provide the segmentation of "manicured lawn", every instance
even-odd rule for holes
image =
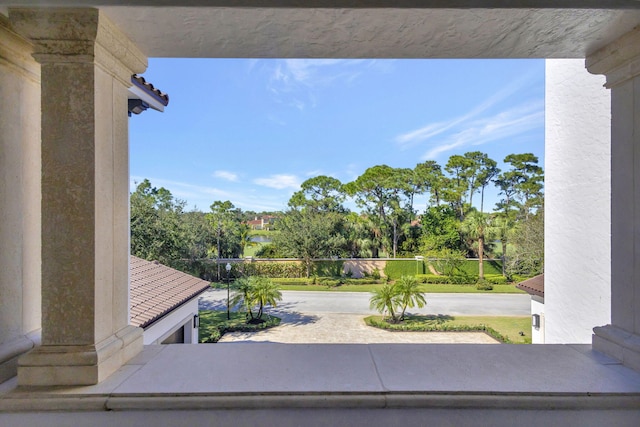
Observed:
[[[521,344],[531,343],[531,320],[530,316],[522,317],[465,316],[432,315],[407,317],[404,321],[398,324],[392,324],[382,319],[381,315],[365,317],[365,322],[370,326],[378,327],[389,330],[406,331],[472,331],[477,330],[486,332],[500,341]],[[520,332],[524,332],[524,336],[520,336]]]
[[[255,243],[256,244],[251,246],[247,245],[244,250],[244,257],[252,256],[255,257],[256,252],[260,250],[264,244],[264,243],[259,242],[255,242]]]
[[[199,329],[199,343],[216,343],[224,333],[236,331],[246,331],[244,332],[255,331],[280,325],[281,318],[264,314],[263,318],[267,322],[259,324],[247,324],[246,321],[245,313],[232,311],[230,314],[230,320],[227,320],[227,314],[226,310],[221,311],[217,310],[200,310],[199,313],[200,324]]]
[[[521,294],[525,292],[515,287],[515,285],[493,285],[493,290],[489,291],[478,290],[475,285],[460,285],[438,284],[422,284],[421,287],[423,293],[488,293],[492,294],[501,293],[517,293]],[[280,290],[303,291],[316,291],[339,292],[371,292],[382,287],[383,285],[374,284],[362,285],[348,285],[348,284],[332,287],[321,285],[292,285],[280,284]]]
[[[494,290],[488,291],[478,290],[475,285],[464,285],[442,284],[423,284],[421,286],[423,292],[428,293],[509,293],[524,294],[525,292],[517,288],[513,284],[499,285],[492,285]]]

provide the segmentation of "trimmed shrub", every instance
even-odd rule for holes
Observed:
[[[339,277],[343,275],[344,260],[337,260],[335,261],[317,261],[313,263],[312,274],[319,276],[334,277]]]
[[[426,274],[422,274],[424,275],[417,275],[416,277],[419,282],[429,284],[449,284],[451,279],[447,276],[441,276]]]
[[[507,278],[501,275],[497,275],[491,274],[493,275],[485,275],[484,279],[487,283],[495,285],[504,285],[508,283],[508,282]]]
[[[384,270],[385,275],[393,280],[398,279],[403,276],[414,276],[417,274],[425,274],[425,265],[422,260],[418,261],[414,260],[387,260]]]
[[[502,264],[500,260],[486,260],[486,258],[483,262],[483,267],[485,276],[490,275],[502,275]],[[462,271],[468,275],[475,276],[479,276],[479,264],[478,260],[470,260],[468,259],[458,268]]]
[[[272,278],[304,278],[306,275],[306,268],[302,263],[286,262],[255,262],[251,263],[243,263],[243,272],[245,276],[260,276]]]
[[[441,324],[432,326],[426,325],[410,325],[402,323],[398,323],[394,324],[382,319],[378,316],[369,316],[364,319],[365,323],[370,326],[391,331],[405,331],[428,332],[483,332],[503,343],[512,343],[508,336],[503,335],[491,327],[484,325],[461,325]]]
[[[280,285],[310,285],[315,284],[314,282],[314,278],[273,278],[272,281]]]
[[[479,290],[488,291],[493,290],[493,285],[485,281],[481,281],[477,283],[476,288]]]

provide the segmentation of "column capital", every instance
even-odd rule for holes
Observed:
[[[640,75],[640,27],[636,27],[635,29],[625,34],[613,42],[607,45],[587,56],[586,61],[586,67],[589,72],[593,74],[602,74],[606,76],[606,87],[610,88]]]
[[[144,72],[147,67],[147,58],[129,38],[106,17],[100,10],[91,8],[40,8],[36,9],[12,8],[10,12],[10,19],[14,29],[34,44],[33,56],[40,64],[55,63],[82,63],[93,62],[129,86],[131,74]]]
[[[32,59],[33,48],[32,44],[27,40],[12,30],[8,21],[4,16],[0,15],[0,62],[8,66],[20,75],[40,84],[40,66]]]

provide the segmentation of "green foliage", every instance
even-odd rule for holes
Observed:
[[[290,207],[295,209],[304,208],[322,212],[346,212],[342,204],[346,197],[342,183],[336,178],[321,175],[308,179],[301,184],[301,190],[293,194],[288,203]]]
[[[462,252],[445,248],[438,251],[433,251],[428,254],[429,259],[434,267],[439,273],[452,277],[456,275],[465,274],[464,270],[461,269],[467,260]]]
[[[273,243],[268,243],[263,245],[260,249],[255,252],[255,258],[285,258],[285,253],[281,251],[281,249]]]
[[[485,275],[484,281],[490,284],[495,285],[506,285],[508,282],[507,278],[503,276],[500,274],[494,274],[490,275]]]
[[[501,261],[497,260],[485,260],[484,264],[485,276],[501,275],[502,267]],[[468,275],[473,276],[478,276],[478,262],[475,260],[467,260],[458,267],[461,272]]]
[[[406,318],[404,322],[393,324],[378,316],[369,316],[364,319],[366,324],[370,326],[392,331],[439,332],[483,332],[503,343],[525,344],[531,342],[531,317],[505,317],[471,316],[428,315],[424,316],[414,315]],[[524,332],[524,336],[520,336],[520,331]]]
[[[272,278],[295,278],[306,277],[306,269],[303,264],[296,262],[248,262],[243,264],[243,274],[247,276],[262,276]]]
[[[277,224],[280,233],[274,238],[274,244],[287,255],[302,259],[306,269],[306,276],[308,277],[312,274],[313,258],[326,258],[339,253],[345,242],[341,232],[343,216],[335,212],[320,212],[309,209],[298,210],[292,209],[285,213]]]
[[[370,308],[374,309],[381,313],[384,317],[387,312],[393,321],[396,322],[399,320],[396,313],[400,307],[400,303],[397,290],[394,284],[387,283],[380,288],[374,291],[370,299]]]
[[[370,308],[375,309],[382,314],[389,313],[392,322],[401,321],[404,317],[407,308],[418,307],[424,307],[426,301],[422,293],[417,280],[412,276],[402,276],[397,282],[384,284],[381,288],[374,290],[370,299]]]
[[[157,260],[166,265],[171,265],[172,261],[179,259],[185,245],[182,239],[181,215],[186,202],[175,199],[167,189],[152,187],[150,181],[145,179],[130,196],[131,214],[131,254],[149,260]]]
[[[259,276],[242,277],[234,282],[234,295],[231,301],[231,305],[242,307],[247,313],[249,317],[249,322],[262,319],[263,311],[266,305],[276,306],[278,301],[282,300],[282,295],[278,288],[278,285],[268,278]],[[253,311],[257,307],[256,315],[254,316]]]
[[[280,325],[281,319],[274,316],[269,316],[264,322],[255,324],[248,324],[245,314],[240,312],[230,312],[231,319],[227,321],[227,311],[200,310],[199,315],[200,320],[199,333],[199,343],[215,343],[227,332],[253,332]]]
[[[493,285],[485,280],[483,279],[484,280],[479,280],[476,285],[476,288],[479,290],[485,291],[489,291],[493,290]]]
[[[339,277],[343,275],[344,260],[337,260],[333,261],[315,261],[312,270],[314,275],[321,276]]]
[[[460,221],[457,216],[456,212],[452,207],[444,205],[431,206],[422,216],[421,219],[422,228],[421,249],[424,253],[437,252],[444,250],[455,251],[459,251],[462,247],[462,241],[459,230],[460,226]]]
[[[509,275],[517,274],[525,276],[533,276],[542,273],[544,265],[544,211],[541,207],[535,214],[530,214],[527,218],[523,218],[516,227],[516,231],[511,242],[514,248],[507,258],[506,269]]]
[[[418,261],[414,260],[387,260],[384,269],[385,276],[389,277],[392,279],[396,279],[406,275],[410,276],[414,276],[417,274],[424,274],[425,270],[425,263],[421,260]]]
[[[400,320],[403,320],[405,315],[406,309],[415,307],[422,308],[427,304],[425,299],[419,287],[418,281],[412,276],[403,276],[395,283],[395,289],[397,293],[401,309]]]
[[[419,282],[423,283],[434,284],[450,284],[451,280],[449,276],[439,275],[441,276],[429,274],[420,274],[422,275],[417,275],[416,278]]]
[[[374,280],[379,280],[381,279],[381,275],[379,270],[378,268],[374,268],[370,273],[366,271],[364,273],[365,278],[370,278]]]

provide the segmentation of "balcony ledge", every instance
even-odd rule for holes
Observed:
[[[43,425],[50,419],[48,411],[71,413],[111,411],[126,413],[133,411],[149,411],[159,418],[167,411],[218,411],[323,409],[446,409],[545,411],[620,411],[635,421],[640,420],[640,374],[591,349],[591,345],[501,345],[497,346],[460,344],[316,344],[228,343],[229,344],[146,346],[143,352],[106,380],[96,386],[44,388],[16,387],[15,378],[0,385],[0,425],[9,425],[22,414],[40,415]]]

